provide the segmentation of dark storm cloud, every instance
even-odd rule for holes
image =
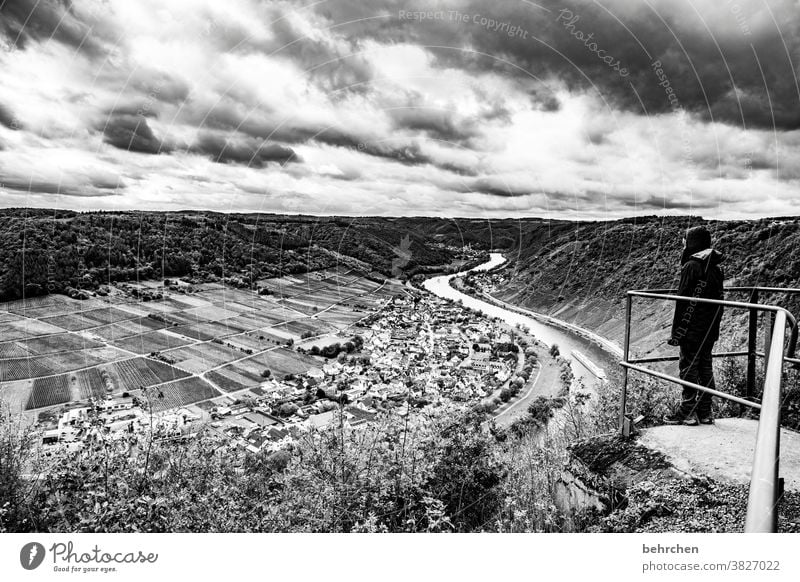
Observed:
[[[2,186],[6,189],[32,193],[57,194],[78,197],[92,197],[113,195],[118,191],[126,187],[122,180],[113,180],[103,177],[91,177],[86,180],[86,185],[79,186],[75,184],[36,178],[24,179],[12,177],[3,177]]]
[[[393,139],[379,140],[369,137],[361,137],[336,128],[325,128],[308,137],[317,142],[350,149],[372,156],[394,160],[405,164],[416,165],[430,163],[432,160],[422,152],[419,144],[415,141],[410,141],[406,139]]]
[[[299,157],[291,148],[273,143],[264,143],[252,138],[227,138],[223,136],[208,134],[204,134],[199,138],[197,143],[191,147],[190,151],[208,156],[217,163],[234,163],[259,168],[270,162],[284,163],[301,161]]]
[[[374,136],[360,135],[343,128],[317,125],[298,119],[285,120],[275,113],[274,118],[280,121],[273,121],[269,111],[249,111],[237,103],[228,100],[214,106],[213,110],[201,116],[204,127],[232,133],[240,132],[260,141],[265,140],[296,144],[313,142],[348,149],[376,157],[394,160],[405,164],[414,165],[433,163],[432,159],[422,152],[421,146],[415,140],[407,138],[395,138],[381,139]]]
[[[8,108],[1,104],[0,105],[0,124],[10,129],[14,130],[18,130],[20,127],[20,123],[19,121]]]
[[[146,68],[143,69],[139,68],[130,83],[130,87],[140,92],[145,100],[151,102],[157,101],[176,104],[180,104],[184,102],[188,99],[190,92],[190,88],[187,82],[177,77],[168,74],[162,71]]]
[[[93,28],[93,23],[88,15],[79,14],[69,0],[0,0],[0,32],[15,46],[20,49],[25,49],[31,41],[46,41],[55,40],[90,54],[101,54],[103,44]]]
[[[424,132],[431,137],[449,142],[462,142],[479,134],[473,120],[457,120],[452,112],[446,110],[420,106],[410,106],[408,107],[390,109],[387,112],[392,119],[396,127]]]
[[[152,154],[165,153],[171,148],[165,146],[161,140],[156,137],[147,122],[146,118],[142,116],[121,114],[110,116],[103,126],[104,141],[117,148],[129,151]]]
[[[472,180],[457,188],[461,192],[465,193],[474,192],[500,197],[515,197],[528,195],[532,193],[532,189],[522,186],[505,182],[501,177],[483,177]]]
[[[626,207],[642,210],[669,210],[692,211],[702,209],[714,208],[719,204],[719,200],[709,199],[702,197],[683,199],[677,199],[672,196],[650,196],[638,199],[627,198],[618,201]]]
[[[667,112],[678,106],[710,119],[751,127],[771,128],[790,129],[800,128],[800,97],[796,77],[800,52],[800,11],[792,0],[780,0],[766,4],[754,1],[693,3],[689,0],[657,0],[635,2],[628,0],[542,0],[535,2],[498,2],[488,5],[480,0],[431,4],[381,1],[378,6],[352,1],[325,3],[317,9],[340,21],[382,13],[389,17],[354,25],[353,34],[372,37],[382,42],[407,42],[441,48],[429,48],[441,66],[454,66],[483,72],[494,71],[539,85],[555,78],[573,90],[599,91],[612,108],[623,108],[644,114],[642,103],[648,114]],[[446,17],[421,21],[399,16],[401,10],[457,10],[468,17],[466,22]],[[495,30],[483,23],[485,18],[508,26]],[[616,68],[600,59],[601,55],[619,63]],[[521,33],[507,34],[514,25]],[[655,74],[658,67],[664,75]]]
[[[136,99],[126,103],[118,104],[106,112],[111,117],[121,116],[126,117],[140,117],[157,118],[157,112],[153,107],[152,103],[142,99]]]
[[[308,74],[309,78],[321,89],[330,93],[331,99],[335,100],[348,94],[364,92],[374,73],[370,64],[359,52],[357,39],[333,38],[339,30],[335,23],[290,2],[259,3],[261,21],[269,24],[269,38],[254,36],[249,23],[234,19],[222,22],[212,14],[207,17],[206,33],[221,53],[260,54],[278,59],[291,61]],[[295,18],[297,13],[302,14],[302,18]],[[307,28],[309,22],[315,30]]]
[[[297,28],[293,19],[281,18],[273,22],[272,32],[275,36],[272,47],[280,58],[289,58],[306,71],[322,89],[331,92],[331,98],[336,99],[338,93],[362,92],[366,89],[365,84],[371,80],[374,73],[371,66],[363,56],[358,54],[357,42],[345,42],[335,43],[321,35],[308,34],[307,30]],[[329,24],[321,20],[317,25],[323,27]]]

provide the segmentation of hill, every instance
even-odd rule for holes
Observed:
[[[223,214],[207,212],[78,212],[59,210],[9,209],[0,211],[0,301],[48,293],[64,293],[71,289],[95,289],[100,285],[114,282],[171,277],[188,277],[203,281],[221,279],[242,286],[253,286],[258,279],[316,270],[343,263],[381,276],[396,274],[398,265],[406,277],[443,267],[460,258],[462,249],[510,248],[518,243],[520,230],[515,224],[488,224],[467,219],[455,220],[425,218],[323,217],[253,214]]]

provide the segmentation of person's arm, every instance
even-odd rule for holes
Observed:
[[[685,336],[691,322],[692,312],[687,313],[688,301],[676,301],[670,340],[667,342],[671,345],[679,345],[681,339]],[[701,275],[702,268],[694,261],[688,261],[682,268],[680,280],[677,295],[688,297],[695,295],[695,291]]]

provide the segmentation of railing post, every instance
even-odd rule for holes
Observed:
[[[745,531],[749,533],[758,532],[777,532],[777,507],[779,496],[779,471],[781,396],[786,318],[786,312],[778,311],[775,315],[774,325],[769,340],[771,347],[765,370],[765,376],[748,499]]]
[[[752,399],[755,394],[757,355],[758,312],[756,309],[750,309],[749,314],[748,345],[748,354],[745,398]],[[757,288],[752,290],[749,301],[751,303],[758,303],[759,299],[759,293]]]
[[[619,428],[621,436],[627,436],[626,431],[627,386],[628,382],[628,367],[622,366],[622,386],[620,404],[620,420]],[[623,353],[623,361],[627,363],[629,359],[630,333],[631,314],[632,302],[632,295],[626,294],[625,321],[625,327]]]
[[[764,357],[765,365],[769,360],[773,331],[775,324],[775,312],[771,311],[764,312],[764,325],[765,329],[764,334]]]

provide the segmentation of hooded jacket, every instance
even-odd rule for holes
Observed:
[[[723,286],[724,276],[719,264],[724,261],[724,255],[716,250],[709,248],[693,253],[684,251],[678,295],[692,298],[723,299],[724,295]],[[671,339],[681,344],[698,344],[717,341],[719,334],[720,323],[723,311],[723,306],[683,300],[676,302]]]

